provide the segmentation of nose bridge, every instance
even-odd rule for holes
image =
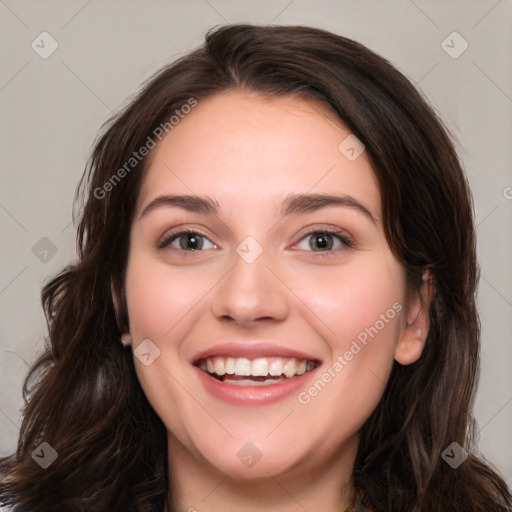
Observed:
[[[269,319],[282,320],[286,317],[288,310],[286,291],[280,282],[268,268],[271,264],[270,257],[262,247],[256,245],[254,240],[246,239],[237,247],[232,269],[219,284],[215,296],[212,307],[214,315],[219,318],[230,318],[240,324],[253,322],[259,319]]]

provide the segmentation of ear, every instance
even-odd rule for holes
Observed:
[[[132,338],[130,334],[128,333],[123,333],[121,337],[121,342],[125,348],[131,345],[132,343]]]
[[[118,297],[113,285],[113,280],[111,276],[110,279],[110,285],[111,295],[113,303],[115,314],[116,319],[118,327],[121,328],[120,325],[119,319],[120,315],[120,304],[119,297]]]
[[[131,337],[129,332],[124,332],[122,331],[127,331],[123,325],[121,325],[120,318],[120,299],[117,294],[114,288],[112,279],[111,277],[110,282],[111,295],[113,303],[116,320],[119,329],[120,329],[123,333],[121,337],[121,342],[125,347],[131,344]]]
[[[399,364],[408,365],[417,361],[420,357],[424,348],[430,326],[429,317],[429,307],[434,296],[435,292],[435,285],[430,271],[426,270],[423,274],[422,284],[419,291],[414,292],[409,302],[406,314],[406,322],[400,334],[398,342],[395,349],[395,359]]]

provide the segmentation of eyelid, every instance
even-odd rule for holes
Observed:
[[[334,257],[339,256],[339,254],[349,249],[355,248],[356,245],[353,239],[346,231],[339,228],[331,227],[322,227],[309,227],[307,232],[303,233],[297,241],[293,245],[290,249],[297,251],[302,251],[315,258],[320,257]],[[316,251],[309,249],[298,249],[296,248],[302,241],[315,234],[321,234],[323,233],[330,235],[336,238],[340,242],[342,247],[336,249],[332,249]]]
[[[200,230],[195,228],[178,227],[165,232],[157,241],[156,246],[159,249],[164,249],[170,245],[175,239],[179,238],[179,236],[187,234],[196,234],[206,239],[218,249],[218,245],[211,237]],[[176,248],[176,250],[184,252],[204,252],[202,251],[185,251],[181,249]]]
[[[344,247],[340,249],[331,249],[323,251],[305,251],[318,255],[331,255],[336,254],[343,250],[355,247],[355,243],[352,237],[344,230],[337,227],[321,225],[315,225],[306,227],[296,240],[291,247],[292,249],[306,238],[315,234],[326,233],[338,239]],[[181,236],[187,234],[196,234],[208,240],[213,245],[215,249],[219,248],[219,244],[208,235],[199,229],[193,227],[179,226],[164,233],[158,240],[156,244],[158,249],[165,249],[175,240]],[[183,252],[203,252],[210,249],[193,250],[187,251],[176,247],[175,250]]]
[[[338,227],[327,225],[313,225],[303,229],[299,235],[297,235],[296,240],[295,245],[306,237],[316,233],[325,233],[335,235],[339,238],[348,242],[352,245],[355,245],[353,238],[346,230]]]

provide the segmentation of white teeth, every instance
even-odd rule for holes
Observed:
[[[235,372],[235,359],[231,357],[227,357],[229,358],[225,358],[225,370],[227,374],[233,375]]]
[[[290,378],[294,376],[296,372],[297,367],[296,362],[297,361],[292,359],[286,363],[283,368],[283,372],[287,378]]]
[[[199,365],[201,369],[217,376],[224,376],[226,381],[229,375],[243,376],[266,377],[264,376],[277,377],[284,376],[289,379],[295,376],[299,376],[315,368],[315,364],[313,361],[299,360],[295,358],[282,358],[278,357],[260,358],[251,361],[247,358],[219,357],[211,357],[200,361]],[[277,379],[270,379],[275,383]],[[250,381],[260,383],[263,381]],[[231,378],[229,382],[235,382]]]
[[[235,366],[235,374],[241,376],[247,376],[251,375],[251,363],[249,359],[243,358],[238,358],[240,359],[236,359]]]
[[[244,380],[229,380],[229,383],[234,385],[243,386],[264,386],[273,385],[281,381],[273,379],[268,379],[264,381],[258,381],[246,379],[242,379]]]
[[[277,358],[271,362],[271,363],[269,367],[269,374],[272,376],[277,376],[281,375],[283,371],[282,366],[282,360]]]
[[[224,358],[220,357],[216,357],[215,359],[214,357],[214,371],[217,375],[221,376],[225,374],[226,373],[225,371]]]
[[[253,360],[251,370],[251,375],[256,376],[267,376],[268,374],[268,363],[266,359],[264,358]]]

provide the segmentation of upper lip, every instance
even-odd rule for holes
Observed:
[[[277,345],[275,343],[261,342],[256,343],[238,342],[232,342],[228,343],[220,344],[208,348],[196,354],[192,361],[194,364],[203,359],[214,357],[230,357],[239,358],[243,357],[251,359],[270,357],[295,358],[301,360],[320,362],[318,358],[307,353],[293,348]]]

